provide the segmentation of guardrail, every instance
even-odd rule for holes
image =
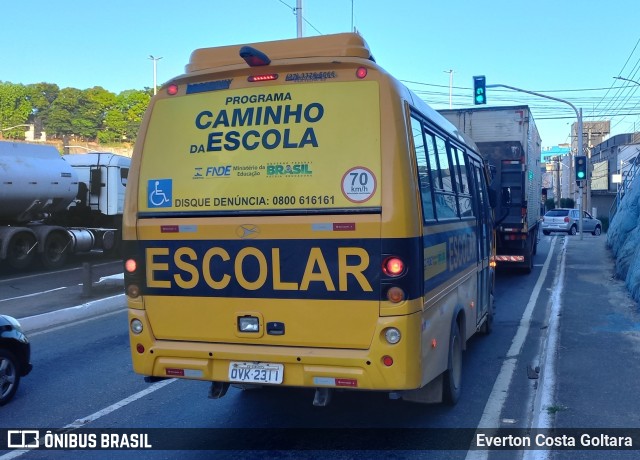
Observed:
[[[609,223],[611,224],[612,220],[615,216],[622,200],[627,191],[632,185],[636,176],[637,176],[640,169],[640,164],[638,164],[638,161],[634,161],[626,173],[623,177],[622,183],[619,185],[616,197],[609,211]]]

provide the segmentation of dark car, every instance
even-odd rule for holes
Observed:
[[[4,315],[0,315],[0,406],[4,405],[12,399],[18,388],[21,377],[25,376],[31,371],[32,367],[30,360],[30,344],[19,323],[15,318]]]

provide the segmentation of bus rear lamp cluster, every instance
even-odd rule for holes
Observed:
[[[125,260],[124,266],[125,270],[128,275],[134,275],[138,269],[138,265],[136,260],[132,258]],[[131,283],[126,285],[126,289],[125,290],[128,297],[132,298],[136,298],[140,296],[140,288],[136,283]]]

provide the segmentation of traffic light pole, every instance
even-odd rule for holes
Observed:
[[[501,84],[486,84],[485,88],[496,88],[500,87],[510,89],[515,91],[522,92],[536,96],[548,99],[567,104],[573,109],[576,114],[578,125],[578,155],[583,155],[583,132],[582,109],[578,110],[573,104],[568,101],[543,94],[519,88]],[[579,185],[580,192],[578,199],[580,217],[579,218],[579,225],[580,239],[583,240],[583,214],[582,191],[582,180]]]

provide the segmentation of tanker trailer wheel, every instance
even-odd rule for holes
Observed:
[[[20,232],[13,235],[9,242],[7,254],[7,261],[10,266],[15,269],[20,270],[27,268],[32,262],[35,256],[36,237],[32,234],[27,232]]]
[[[48,269],[56,269],[62,267],[66,262],[68,254],[67,249],[68,249],[69,241],[67,237],[63,234],[58,232],[52,232],[47,237],[44,244],[44,249],[41,255],[41,260],[44,267]]]

